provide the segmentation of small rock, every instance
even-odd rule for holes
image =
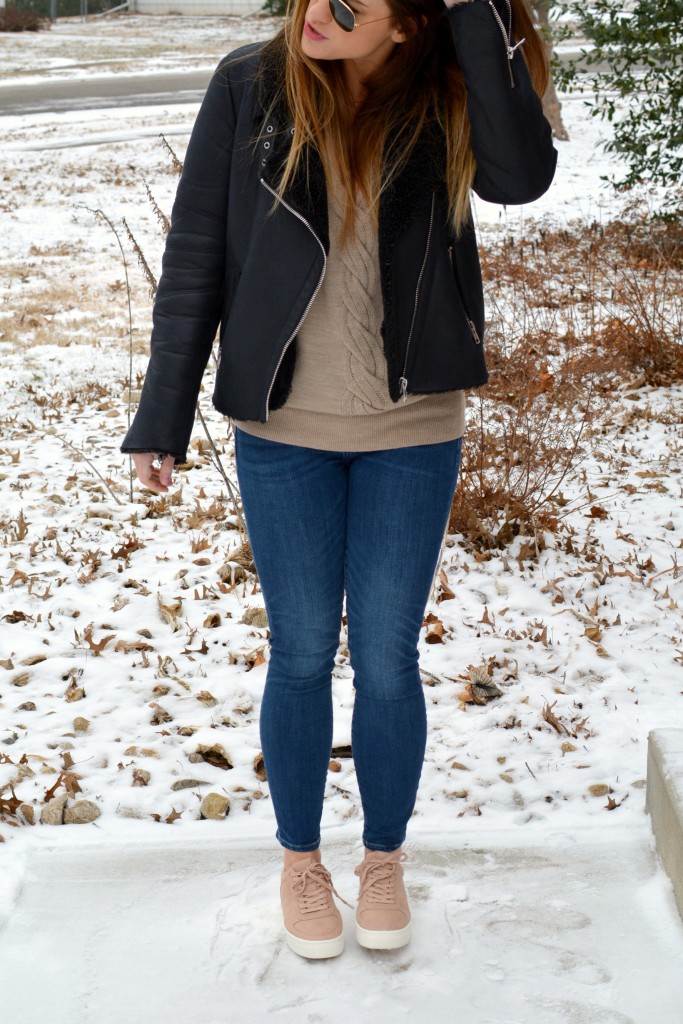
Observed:
[[[201,760],[225,770],[233,769],[233,765],[225,749],[219,744],[199,744],[195,753],[190,755],[188,759],[191,761]]]
[[[642,789],[646,788],[647,784],[646,779],[639,779],[632,783],[633,788]]]
[[[65,808],[68,798],[68,794],[64,793],[55,797],[46,803],[41,810],[40,819],[42,824],[53,825],[63,825]]]
[[[471,769],[465,765],[457,761],[453,761],[450,766],[453,770],[454,769],[465,771],[470,771]]]
[[[329,762],[328,769],[333,772],[340,772],[342,767],[341,763],[335,759],[331,759]]]
[[[34,809],[32,805],[27,803],[23,803],[19,805],[19,810],[27,822],[32,825],[35,823],[34,816]]]
[[[218,569],[218,575],[221,582],[233,585],[248,579],[247,573],[243,567],[239,565],[226,562]]]
[[[201,786],[211,784],[206,780],[202,780],[189,778],[179,780],[173,783],[171,787],[172,791],[177,791],[189,788],[193,788],[197,786]]]
[[[79,716],[74,719],[73,723],[73,727],[76,732],[86,732],[89,728],[90,723],[89,720],[83,717]]]
[[[609,786],[605,784],[595,784],[588,787],[589,792],[596,797],[602,797],[608,795],[611,791]]]
[[[499,777],[503,781],[507,783],[512,784],[514,780],[512,775],[508,773],[500,773]]]
[[[73,805],[66,808],[64,816],[64,823],[67,824],[71,823],[76,824],[89,823],[97,819],[101,814],[101,810],[93,801],[85,800],[79,800]]]
[[[30,673],[24,672],[17,675],[10,680],[11,684],[18,687],[22,687],[28,684],[30,677]]]
[[[17,710],[26,711],[36,711],[36,703],[29,701],[29,702],[25,702],[18,706]],[[25,728],[25,725],[20,727]],[[19,723],[16,724],[19,726]]]
[[[253,766],[255,773],[260,782],[267,781],[267,777],[264,759],[261,751],[254,759]]]
[[[266,628],[268,625],[268,620],[265,608],[261,607],[250,607],[245,610],[240,623],[251,625],[257,628]]]
[[[224,819],[228,814],[230,810],[230,806],[228,798],[218,793],[213,792],[206,795],[202,802],[200,809],[200,814],[201,818],[219,820]]]
[[[34,654],[22,659],[21,664],[28,666],[31,666],[47,660],[47,656],[44,654]]]
[[[133,771],[133,777],[132,786],[147,786],[151,777],[150,772],[144,769],[136,768]]]

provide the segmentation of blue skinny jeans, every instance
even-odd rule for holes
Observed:
[[[277,825],[275,837],[284,848],[305,853],[320,846],[320,828],[333,734],[332,672],[339,644],[344,592],[346,596],[349,653],[353,673],[352,752],[364,817],[363,845],[371,850],[392,851],[402,846],[416,799],[427,739],[426,707],[418,660],[418,639],[457,480],[462,440],[366,452],[333,452],[271,441],[235,428],[236,467],[247,527],[269,621],[270,655],[259,720],[261,746]]]

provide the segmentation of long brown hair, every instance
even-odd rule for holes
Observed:
[[[285,98],[294,127],[291,146],[277,189],[281,198],[310,146],[319,153],[329,182],[334,157],[345,197],[341,244],[354,234],[356,194],[360,191],[369,206],[377,229],[380,196],[407,162],[424,126],[436,122],[446,139],[446,186],[449,198],[449,219],[457,235],[469,217],[469,194],[477,166],[470,145],[470,127],[466,106],[466,89],[450,31],[444,23],[441,0],[386,0],[397,27],[406,34],[406,41],[396,45],[386,62],[365,81],[365,98],[358,109],[347,86],[340,60],[319,61],[304,54],[300,46],[309,0],[289,0],[283,28],[263,48],[280,61],[285,70],[279,93],[272,105]],[[548,81],[548,67],[543,44],[524,0],[511,0],[514,38],[526,40],[521,50],[528,66],[535,91],[542,97]]]

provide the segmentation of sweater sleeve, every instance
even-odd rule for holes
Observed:
[[[465,78],[472,147],[477,165],[473,186],[475,192],[486,201],[504,204],[521,204],[533,201],[546,192],[554,177],[558,154],[552,144],[552,131],[543,113],[541,100],[533,88],[527,67],[520,51],[524,44],[510,37],[510,17],[508,0],[475,0],[446,8],[445,15],[450,24],[457,56]]]
[[[135,418],[119,449],[123,452],[152,450],[174,454],[177,463],[186,460],[201,382],[210,355],[220,317],[225,273],[225,245],[229,179],[236,119],[235,104],[229,66],[240,51],[236,51],[221,62],[212,77],[193,127],[171,214],[171,226],[167,236],[153,312],[150,357]]]

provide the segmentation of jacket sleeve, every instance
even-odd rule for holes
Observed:
[[[226,222],[230,168],[236,119],[234,94],[225,64],[234,54],[219,64],[209,84],[192,131],[171,214],[171,226],[167,236],[153,312],[150,355],[137,412],[120,448],[122,452],[156,450],[174,454],[177,463],[186,461],[201,381],[209,359],[219,320],[225,273]]]
[[[473,189],[485,201],[504,204],[521,204],[533,201],[546,192],[554,177],[557,153],[552,144],[552,131],[543,113],[541,101],[533,88],[528,70],[520,51],[524,44],[509,38],[509,8],[505,0],[476,0],[448,7],[445,13],[450,23],[457,55],[466,82],[468,111],[471,127],[471,143],[477,166]]]

